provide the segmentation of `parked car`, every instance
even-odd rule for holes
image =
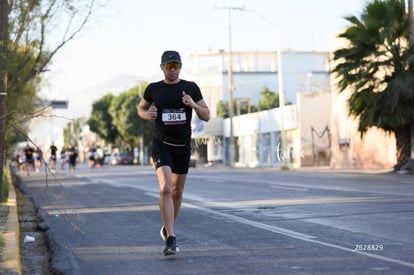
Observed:
[[[114,154],[106,155],[105,159],[105,163],[107,163],[111,165],[122,165],[133,164],[133,157],[125,153],[121,153],[119,154]]]

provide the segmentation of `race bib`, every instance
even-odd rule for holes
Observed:
[[[184,107],[179,109],[163,109],[162,114],[162,120],[165,125],[170,125],[185,124],[186,122],[186,115]]]

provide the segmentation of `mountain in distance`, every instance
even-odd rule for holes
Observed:
[[[85,89],[78,93],[68,96],[68,105],[67,109],[62,108],[54,109],[52,116],[40,116],[32,119],[29,128],[29,137],[39,146],[47,150],[48,147],[53,141],[60,149],[63,145],[63,130],[72,120],[79,118],[87,118],[90,116],[92,109],[92,104],[105,95],[110,93],[114,95],[118,95],[123,92],[128,90],[136,86],[141,82],[151,82],[160,77],[159,76],[149,77],[141,77],[129,75],[118,75],[94,86]]]
[[[86,89],[72,96],[68,100],[68,107],[67,111],[71,114],[76,117],[87,117],[91,114],[92,108],[92,104],[99,99],[105,95],[110,94],[117,95],[136,86],[141,82],[149,82],[154,81],[155,77],[145,78],[136,76],[128,75],[120,75],[112,78],[106,81]]]

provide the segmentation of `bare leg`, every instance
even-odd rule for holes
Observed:
[[[173,172],[172,176],[172,180],[173,192],[172,196],[174,207],[174,220],[176,220],[181,207],[182,200],[184,189],[185,182],[186,180],[187,174],[174,174]]]
[[[172,174],[170,166],[162,166],[157,169],[157,174],[159,185],[159,203],[161,218],[164,225],[167,231],[167,236],[175,236],[174,229],[174,207],[172,197]]]
[[[26,162],[27,175],[30,175],[32,163],[28,162]]]
[[[159,202],[161,217],[163,223],[167,231],[167,236],[175,236],[174,229],[174,222],[179,212],[181,206],[183,190],[184,190],[184,185],[186,178],[186,174],[182,175],[172,174],[170,166],[162,166],[157,169],[157,174],[159,185],[160,195]]]

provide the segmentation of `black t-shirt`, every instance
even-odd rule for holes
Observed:
[[[167,84],[163,81],[152,83],[149,84],[144,93],[144,99],[149,102],[154,104],[158,109],[158,115],[155,121],[155,126],[154,135],[156,138],[177,144],[189,144],[191,137],[191,130],[192,108],[185,106],[182,101],[182,93],[183,91],[192,97],[193,101],[196,102],[203,99],[200,89],[195,82],[183,80],[182,79],[176,84]]]
[[[31,161],[33,160],[33,156],[34,150],[32,147],[28,147],[26,148],[25,149],[26,159],[27,161]]]
[[[52,156],[56,156],[57,148],[56,146],[52,145],[50,146],[51,154]]]

